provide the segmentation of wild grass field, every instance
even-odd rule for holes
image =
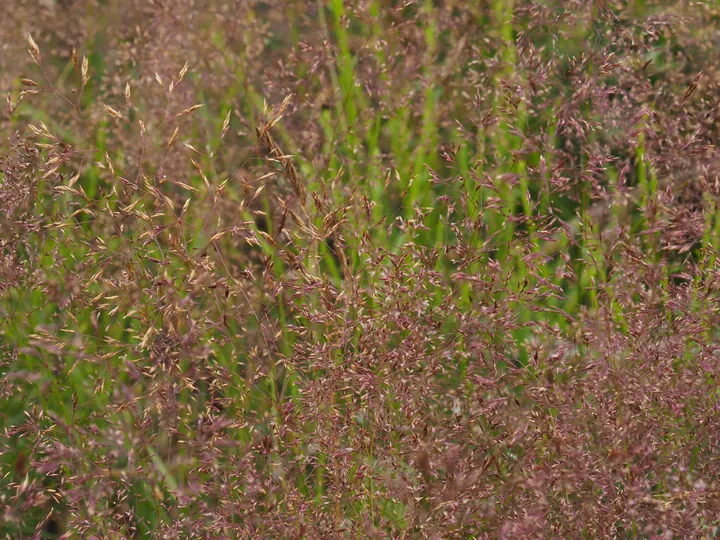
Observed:
[[[8,97],[0,116],[0,530],[6,538],[714,538],[720,529],[720,153],[720,2],[636,0],[7,0],[0,18],[0,91]]]

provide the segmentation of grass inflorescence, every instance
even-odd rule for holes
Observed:
[[[717,54],[719,10],[714,2],[637,1],[269,0],[46,0],[16,3],[1,21],[0,88],[7,97],[0,123],[0,529],[8,537],[439,538],[713,538],[720,525],[720,296],[720,181],[717,150],[720,65]]]

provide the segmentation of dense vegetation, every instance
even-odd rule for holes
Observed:
[[[0,526],[7,537],[474,538],[712,538],[720,527],[720,313],[719,208],[720,7],[716,1],[444,0],[15,0],[0,20],[0,90],[9,97],[0,118]]]

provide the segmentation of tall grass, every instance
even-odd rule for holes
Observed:
[[[7,537],[474,538],[713,537],[720,522],[718,398],[718,220],[716,6],[709,2],[492,2],[333,0],[325,2],[52,0],[17,4],[1,22],[0,88],[9,96],[0,124],[0,425],[0,528]]]

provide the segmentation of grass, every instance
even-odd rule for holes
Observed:
[[[0,124],[0,426],[0,530],[7,537],[482,538],[715,537],[719,523],[717,270],[718,212],[716,81],[720,68],[712,45],[719,12],[713,2],[398,2],[390,1],[137,3],[57,0],[37,7],[19,6],[0,25],[7,44],[0,65],[0,86],[10,97]]]

